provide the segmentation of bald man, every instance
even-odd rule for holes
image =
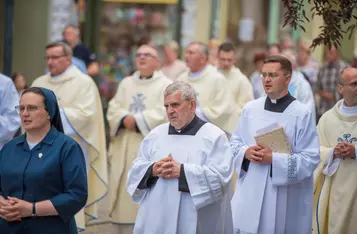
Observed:
[[[337,88],[343,99],[337,102],[334,107],[325,113],[321,118],[318,124],[318,131],[321,147],[320,152],[321,162],[315,173],[315,206],[317,215],[314,215],[314,233],[356,233],[357,227],[357,185],[356,181],[357,175],[356,147],[357,141],[357,68],[346,68],[341,74]]]
[[[99,65],[97,61],[96,62],[96,58],[95,54],[90,51],[84,44],[80,42],[80,32],[78,28],[76,26],[72,25],[67,25],[63,31],[63,39],[69,43],[72,48],[73,52],[73,56],[75,60],[78,59],[84,62],[87,68],[87,72],[89,76],[93,77],[98,75],[99,73]]]
[[[228,86],[228,82],[224,76],[214,67],[208,64],[208,46],[198,42],[192,42],[187,48],[185,54],[186,65],[189,69],[189,71],[182,74],[178,79],[190,84],[195,89],[197,96],[197,104],[196,113],[198,117],[219,127],[229,135],[235,130],[238,121],[239,115],[235,108],[235,104],[232,93]]]
[[[159,62],[158,57],[158,51],[153,47],[146,45],[141,45],[136,52],[136,66],[138,70],[131,76],[124,78],[119,85],[115,97],[109,102],[109,106],[107,114],[107,119],[109,123],[111,140],[109,152],[109,162],[110,166],[109,170],[110,194],[110,215],[114,223],[123,224],[134,224],[138,208],[132,201],[126,190],[125,184],[128,172],[134,159],[135,159],[138,153],[140,144],[144,137],[155,127],[167,121],[163,102],[165,89],[172,81],[165,77],[161,72],[157,70]]]

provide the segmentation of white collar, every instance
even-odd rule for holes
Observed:
[[[201,71],[195,72],[189,72],[189,77],[193,79],[197,78],[206,70],[207,66],[207,64]]]
[[[356,115],[357,113],[357,105],[350,107],[345,105],[345,104],[344,100],[340,106],[340,110],[341,114],[346,115]]]
[[[51,78],[56,79],[58,79],[66,75],[66,73],[75,65],[70,65],[64,72],[58,75],[54,76],[52,76],[49,72],[48,74]]]

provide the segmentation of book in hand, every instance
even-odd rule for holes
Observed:
[[[286,135],[283,127],[278,127],[280,128],[273,129],[267,132],[254,136],[256,142],[264,145],[268,147],[272,150],[272,152],[282,153],[291,154],[292,152],[289,141]]]

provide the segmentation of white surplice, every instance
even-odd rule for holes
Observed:
[[[195,135],[168,135],[169,123],[156,127],[142,142],[139,154],[128,174],[127,189],[133,200],[140,205],[134,230],[135,234],[193,234],[197,233],[206,234],[232,234],[232,223],[227,193],[229,189],[229,183],[234,169],[232,161],[233,157],[229,142],[224,132],[217,127],[209,123],[204,124]],[[169,155],[171,152],[173,159],[183,164],[187,182],[190,192],[178,192],[178,179],[166,179],[159,178],[153,187],[139,190],[138,186],[150,166],[155,162]]]
[[[236,184],[236,191],[232,200],[233,221],[235,233],[246,234],[306,234],[311,233],[312,225],[313,181],[313,172],[319,161],[319,144],[315,124],[312,119],[311,112],[306,106],[295,100],[290,103],[283,112],[269,111],[265,109],[266,98],[263,97],[247,104],[242,113],[237,129],[232,136],[231,143],[236,160],[236,171],[240,177]],[[293,154],[273,153],[272,165],[261,165],[250,162],[247,173],[241,167],[247,148],[256,144],[254,137],[257,131],[274,124],[282,125],[291,145]],[[272,169],[272,176],[269,174]]]
[[[19,114],[15,111],[15,106],[19,105],[19,96],[17,91],[11,79],[5,76],[0,73],[0,150],[6,142],[12,139],[16,132],[19,128],[21,123]]]

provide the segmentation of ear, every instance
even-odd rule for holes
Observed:
[[[344,89],[343,85],[339,84],[338,84],[337,88],[339,93],[343,96],[343,89]]]
[[[193,111],[197,110],[196,109],[197,104],[195,100],[192,100],[191,103],[191,110]]]

